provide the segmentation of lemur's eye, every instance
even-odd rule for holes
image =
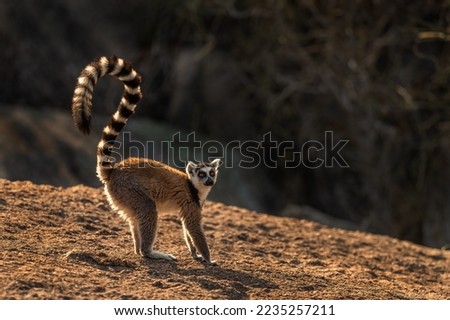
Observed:
[[[215,176],[215,171],[213,170],[212,169],[209,173],[210,176],[213,177]]]
[[[206,176],[205,172],[202,171],[198,173],[198,177],[200,178],[204,178]]]

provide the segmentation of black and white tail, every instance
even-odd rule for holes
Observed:
[[[140,89],[141,77],[133,68],[131,64],[114,56],[112,57],[101,57],[94,60],[82,70],[77,82],[72,101],[72,116],[76,127],[85,134],[89,135],[92,115],[92,100],[94,87],[99,78],[107,75],[111,75],[116,77],[124,83],[124,92],[117,110],[112,117],[109,123],[103,130],[102,137],[97,148],[97,175],[104,184],[107,181],[114,167],[114,160],[111,159],[111,149],[115,140],[127,122],[128,118],[133,114],[137,104],[143,96]]]

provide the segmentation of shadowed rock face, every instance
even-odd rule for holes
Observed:
[[[96,141],[92,139],[84,139],[73,127],[70,116],[54,111],[34,111],[30,109],[24,109],[14,106],[9,106],[0,111],[1,116],[0,121],[1,132],[0,143],[2,150],[0,157],[0,170],[2,177],[14,180],[29,180],[39,183],[67,186],[82,183],[94,186],[100,185],[95,175],[95,158],[91,157],[90,149],[95,150]]]
[[[134,254],[127,223],[109,209],[103,192],[99,189],[77,186],[65,189],[46,185],[35,185],[29,182],[12,182],[0,179],[0,240],[2,251],[2,262],[0,266],[0,299],[450,299],[450,253],[417,245],[383,236],[331,228],[304,220],[276,217],[208,201],[204,209],[204,228],[211,247],[212,256],[219,262],[217,267],[206,266],[192,259],[184,243],[181,226],[175,214],[161,215],[156,248],[175,254],[180,259],[176,262],[143,259]]]
[[[114,54],[123,56],[129,59],[133,59],[130,53],[137,54],[135,37],[131,37],[133,28],[132,24],[117,19],[115,15],[123,5],[119,5],[119,1],[100,1],[93,3],[84,0],[60,2],[44,1],[37,3],[33,1],[3,2],[0,6],[0,38],[3,44],[0,56],[0,70],[8,85],[1,88],[1,102],[18,103],[30,106],[63,108],[70,104],[70,99],[75,81],[80,69],[97,56],[107,54]],[[103,87],[95,95],[104,101],[115,97]],[[133,10],[133,3],[122,9],[125,17],[131,17],[127,10]],[[102,103],[96,109],[102,111]]]

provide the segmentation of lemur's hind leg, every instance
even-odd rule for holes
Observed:
[[[134,243],[134,250],[136,254],[140,255],[141,242],[140,233],[138,226],[138,224],[136,220],[130,220],[129,223],[130,229]]]
[[[152,250],[156,238],[158,213],[157,212],[155,202],[144,193],[137,189],[136,186],[130,187],[122,184],[113,184],[108,187],[108,192],[110,197],[113,201],[122,212],[123,217],[129,221],[131,233],[134,241],[135,251],[138,255],[149,258],[157,259],[176,260],[174,256],[170,254]]]
[[[139,234],[140,234],[140,246],[139,250],[141,255],[148,258],[157,259],[176,260],[175,256],[171,255],[171,254],[155,251],[153,249],[154,242],[156,238],[157,224],[157,218],[158,216],[155,203],[149,198],[143,195],[138,201],[134,200],[133,209],[137,218]]]

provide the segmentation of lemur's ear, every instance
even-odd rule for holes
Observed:
[[[218,158],[214,160],[209,164],[213,167],[216,168],[222,165],[223,162]]]
[[[189,174],[193,174],[194,169],[196,168],[196,164],[191,161],[190,160],[186,166],[186,172],[189,176]]]

